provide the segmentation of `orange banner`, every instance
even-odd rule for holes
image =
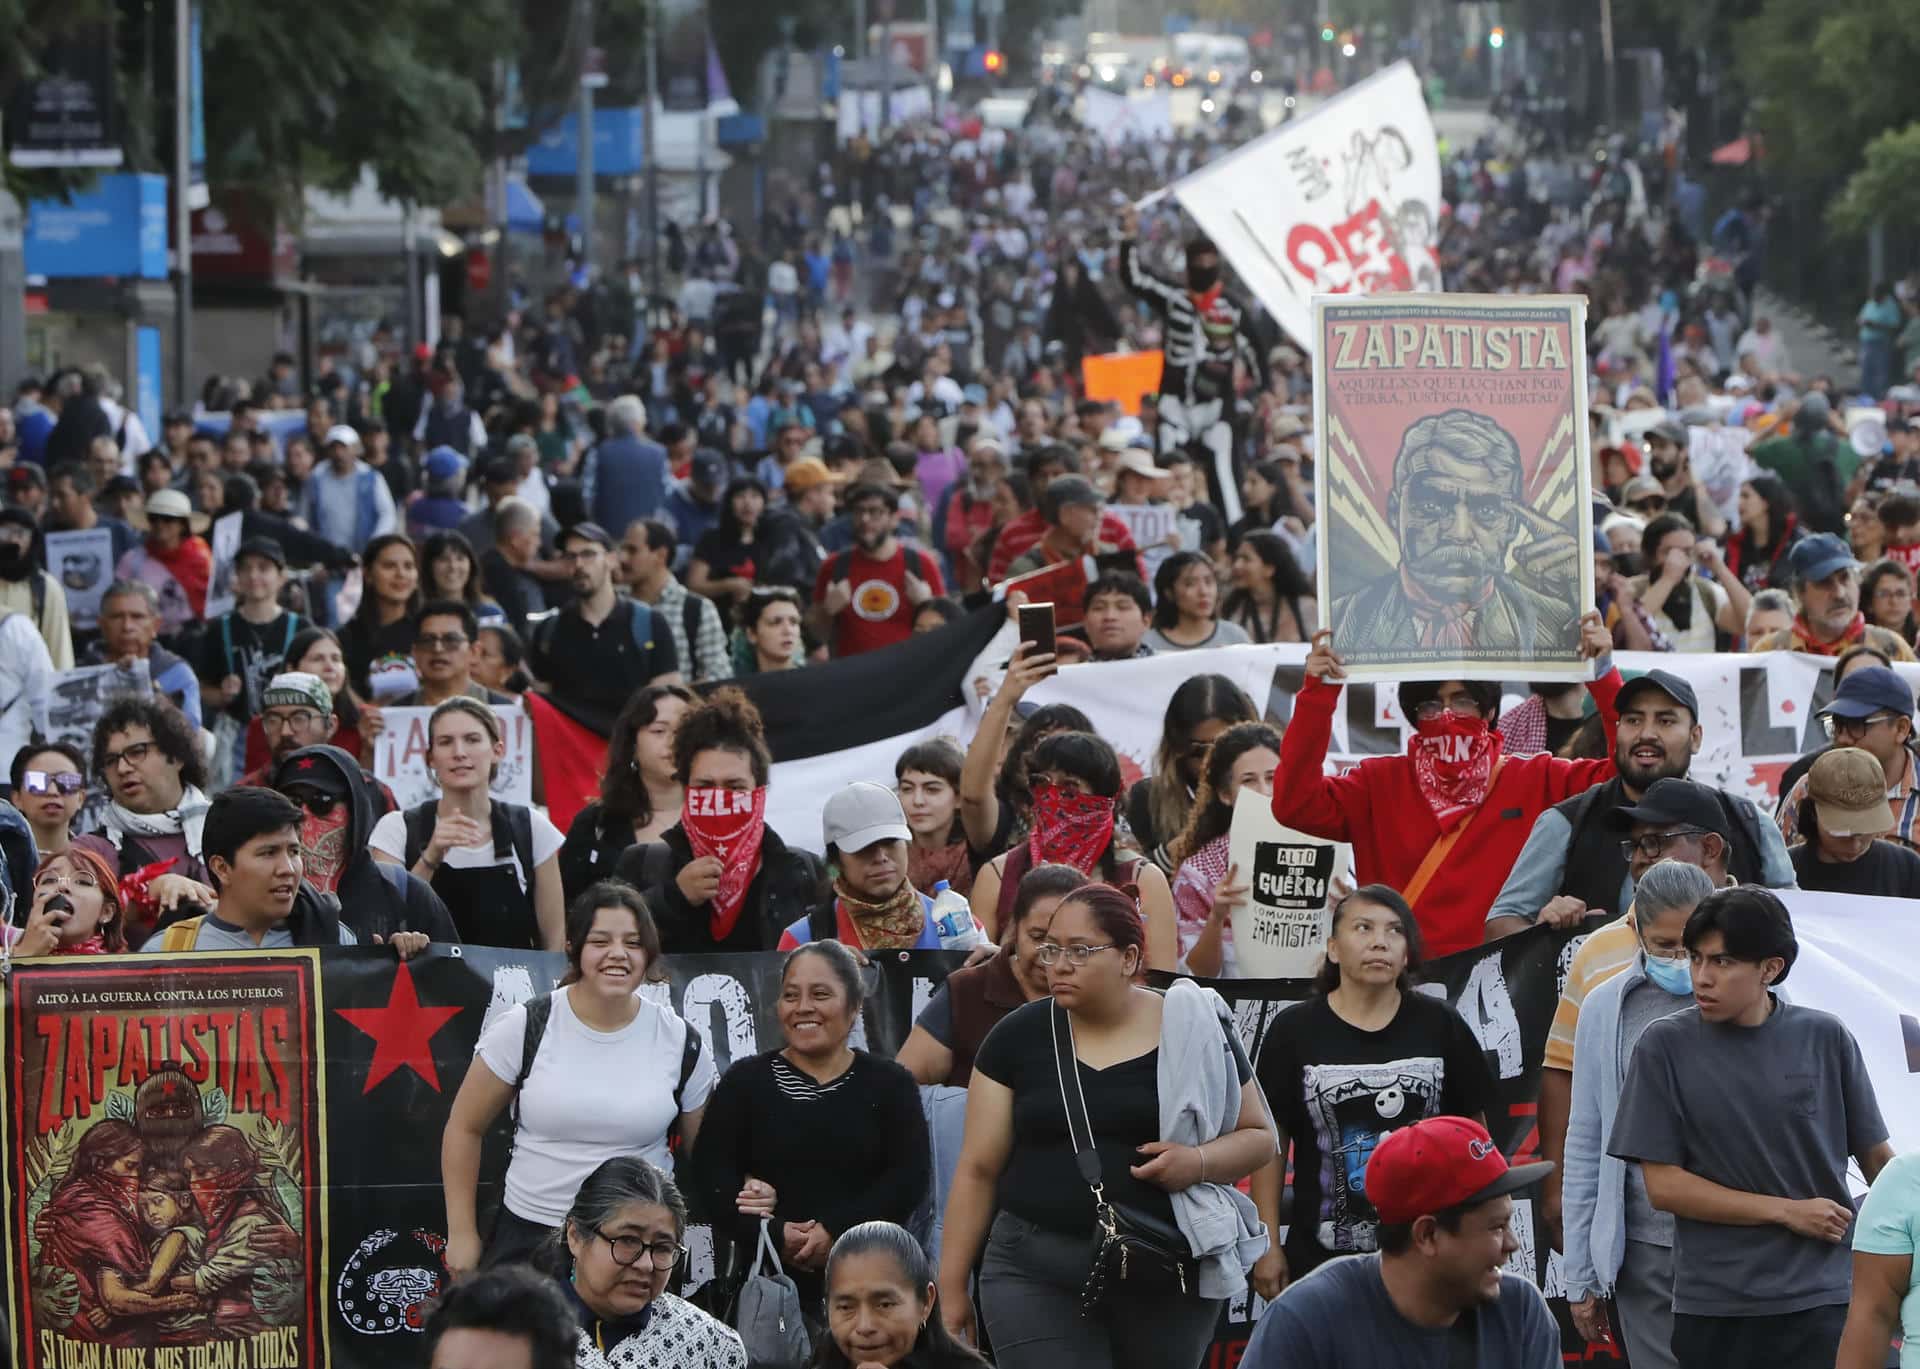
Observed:
[[[1129,353],[1088,356],[1083,359],[1083,390],[1088,399],[1117,402],[1126,415],[1138,416],[1142,394],[1158,392],[1163,365],[1163,352],[1156,350]]]

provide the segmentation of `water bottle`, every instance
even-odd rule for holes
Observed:
[[[935,884],[933,903],[930,913],[943,950],[969,950],[986,942],[985,932],[973,916],[968,899],[950,888],[949,881],[941,880]]]

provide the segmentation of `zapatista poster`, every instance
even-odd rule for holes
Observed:
[[[152,959],[15,962],[8,986],[7,1178],[14,1365],[30,1369],[316,1369],[329,1363],[321,1298],[326,1263],[320,1201],[326,1190],[324,1093],[317,1040],[319,974],[316,952],[251,953],[154,963]]]
[[[1352,676],[1587,678],[1591,667],[1580,656],[1580,617],[1594,601],[1583,299],[1557,296],[1402,296],[1366,300],[1315,299],[1316,493],[1321,522],[1318,595],[1321,619]]]

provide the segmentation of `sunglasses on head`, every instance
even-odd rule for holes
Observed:
[[[74,772],[49,772],[29,770],[24,772],[22,780],[22,792],[28,794],[45,794],[57,792],[63,795],[71,795],[81,792],[86,785],[83,776]]]

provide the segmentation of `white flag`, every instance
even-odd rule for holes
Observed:
[[[1297,121],[1286,123],[1169,188],[1299,347],[1313,350],[1310,301],[1315,294],[1369,295],[1399,291],[1441,292],[1437,250],[1441,210],[1441,171],[1436,137],[1416,73],[1404,60],[1362,82]]]

